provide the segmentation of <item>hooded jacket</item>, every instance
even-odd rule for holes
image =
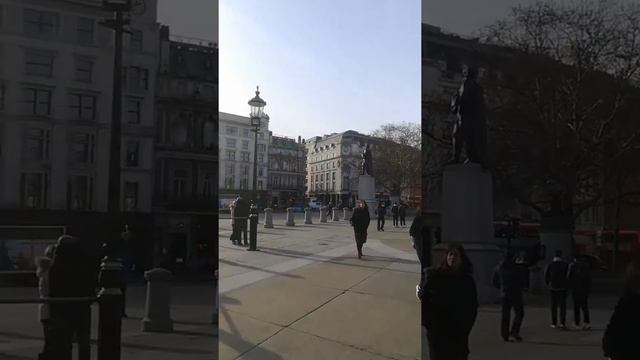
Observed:
[[[51,267],[52,263],[52,259],[43,255],[36,260],[36,267],[37,265],[36,275],[38,278],[38,288],[40,297],[43,298],[49,297],[49,271]],[[39,305],[39,320],[42,321],[50,319],[50,309],[48,304],[43,303]]]
[[[545,271],[545,281],[551,291],[563,291],[567,290],[568,286],[568,264],[559,257],[554,257],[552,263],[548,265]]]

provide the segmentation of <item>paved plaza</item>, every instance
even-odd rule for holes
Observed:
[[[212,316],[214,287],[210,284],[175,285],[172,290],[172,318],[174,322],[174,331],[170,333],[150,333],[141,331],[141,321],[144,314],[145,296],[145,287],[140,285],[130,287],[127,292],[128,300],[128,318],[123,319],[122,360],[212,360],[217,358],[217,328],[209,322]],[[42,347],[43,339],[41,326],[38,320],[37,304],[25,304],[23,305],[0,305],[0,360],[35,360]],[[37,290],[32,288],[0,288],[0,298],[29,297],[37,296]],[[98,308],[94,304],[92,322],[92,339],[97,339],[97,330]],[[92,345],[92,358],[97,359],[97,346],[95,340]],[[74,358],[78,355],[74,351]]]
[[[419,278],[417,257],[412,249],[407,227],[395,229],[388,220],[384,232],[377,232],[372,221],[363,259],[358,261],[351,228],[346,221],[319,223],[319,215],[316,211],[311,225],[304,225],[303,214],[296,214],[296,227],[286,227],[284,214],[274,215],[275,229],[265,229],[259,224],[258,252],[247,252],[245,248],[232,245],[229,239],[231,228],[229,219],[220,219],[220,321],[219,356],[220,360],[237,359],[420,359],[420,307],[414,293]],[[562,331],[550,329],[547,295],[528,295],[525,320],[522,331],[525,343],[504,343],[499,335],[500,309],[498,305],[482,306],[471,339],[471,360],[496,359],[602,359],[600,344],[603,330],[617,298],[602,296],[592,298],[592,331]],[[573,317],[569,311],[568,322]]]

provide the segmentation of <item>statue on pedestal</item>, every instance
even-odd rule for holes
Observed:
[[[451,163],[460,163],[460,155],[464,143],[467,158],[467,162],[482,164],[483,169],[487,169],[487,157],[486,153],[487,143],[487,132],[485,108],[484,91],[477,81],[478,73],[478,69],[474,67],[470,67],[463,82],[455,96],[452,100],[450,109],[458,118],[454,126],[453,137],[453,143],[454,151]]]
[[[362,175],[368,175],[372,176],[372,156],[371,151],[368,144],[366,144],[362,154]]]

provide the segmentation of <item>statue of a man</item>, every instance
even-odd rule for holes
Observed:
[[[372,158],[371,151],[368,144],[366,144],[362,154],[362,175],[368,175],[372,176]]]
[[[486,146],[487,148],[486,120],[484,94],[484,89],[477,83],[478,69],[474,67],[470,67],[463,82],[456,95],[452,100],[451,107],[451,111],[457,115],[458,119],[454,127],[453,138],[454,153],[451,163],[459,163],[463,144],[464,144],[468,162],[481,164],[484,170],[487,166]]]

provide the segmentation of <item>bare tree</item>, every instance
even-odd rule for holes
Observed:
[[[419,124],[407,123],[400,123],[383,125],[377,130],[373,131],[370,135],[379,139],[375,144],[373,155],[373,172],[377,183],[381,185],[393,195],[400,196],[404,191],[417,185],[420,181],[420,175],[422,162],[420,149],[421,143],[421,128]]]
[[[526,205],[538,211],[543,218],[560,217],[566,227],[573,228],[577,218],[586,209],[612,199],[607,196],[616,173],[635,164],[631,162],[622,163],[617,160],[640,148],[640,124],[633,120],[638,114],[636,105],[638,89],[633,82],[640,73],[640,6],[606,1],[547,2],[512,8],[510,16],[483,30],[482,37],[485,43],[518,50],[502,63],[499,76],[485,77],[490,116],[490,132],[494,173],[499,187]]]

